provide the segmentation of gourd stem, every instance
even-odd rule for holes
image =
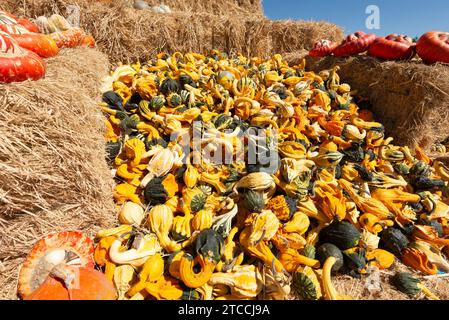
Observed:
[[[420,288],[423,293],[431,300],[440,300],[437,296],[432,293],[426,286],[422,284],[418,284],[418,288]]]

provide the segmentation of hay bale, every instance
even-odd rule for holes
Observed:
[[[237,15],[257,17],[264,17],[262,2],[259,0],[220,0],[208,1],[186,0],[145,0],[151,6],[163,4],[169,6],[172,12],[199,13],[207,13],[218,16],[233,16]],[[55,0],[51,1],[45,0],[2,0],[0,7],[16,14],[32,17],[50,13],[49,12],[65,15],[67,5],[77,5],[84,8],[100,1],[88,0]],[[97,4],[104,7],[114,7],[118,5],[132,8],[133,0],[115,0],[111,1],[104,1]]]
[[[61,52],[58,56],[47,61],[48,69],[46,77],[40,81],[11,84],[0,84],[0,137],[0,213],[0,299],[15,297],[17,273],[24,257],[37,240],[49,233],[65,230],[82,230],[92,236],[98,227],[109,227],[117,220],[112,196],[113,182],[110,171],[104,159],[105,153],[103,134],[104,130],[104,118],[96,105],[99,100],[98,83],[108,70],[107,56],[97,51],[90,49],[72,49]]]
[[[340,42],[344,36],[341,28],[333,24],[325,22],[293,21],[273,21],[266,19],[259,15],[244,15],[232,14],[232,10],[223,15],[218,15],[214,12],[206,11],[195,12],[187,10],[183,12],[175,12],[171,14],[157,14],[146,11],[137,11],[130,8],[122,2],[115,2],[108,6],[100,3],[77,0],[81,10],[81,26],[93,35],[97,41],[99,48],[109,56],[112,61],[144,61],[162,51],[173,53],[177,51],[184,52],[190,51],[203,52],[213,49],[218,49],[229,53],[240,52],[247,56],[255,56],[268,57],[276,53],[286,53],[305,49],[309,50],[318,39],[325,38]],[[65,1],[31,0],[25,0],[19,10],[29,16],[50,15],[55,12],[65,14],[67,4],[71,3]],[[214,3],[205,0],[204,3]]]
[[[330,68],[338,64],[341,68],[340,74],[343,81],[348,83],[363,96],[370,99],[373,111],[379,121],[385,125],[387,134],[395,138],[394,143],[413,147],[416,143],[428,150],[432,144],[442,141],[449,136],[449,66],[439,65],[428,66],[420,62],[382,62],[374,58],[365,56],[342,58],[328,57],[321,59],[308,58],[308,68],[312,70],[320,70]]]
[[[304,21],[282,20],[272,20],[264,19],[262,20],[251,20],[246,22],[247,36],[248,41],[247,45],[252,48],[251,55],[265,57],[278,53],[282,54],[287,53],[304,50],[310,50],[317,41],[324,38],[339,42],[344,38],[343,30],[339,27],[331,23],[323,21]]]

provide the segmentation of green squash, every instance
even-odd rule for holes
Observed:
[[[365,269],[367,262],[366,254],[365,250],[359,250],[349,249],[342,252],[344,259],[344,265],[348,270],[358,272],[356,273],[361,273],[362,270]]]
[[[261,192],[250,190],[248,190],[248,191],[244,193],[244,198],[243,202],[245,206],[250,213],[261,213],[265,205],[263,195]]]
[[[297,294],[301,299],[306,300],[315,300],[319,299],[319,295],[317,285],[317,281],[316,277],[311,270],[312,273],[308,272],[307,274],[304,272],[295,272],[292,277],[292,286],[293,292]],[[314,279],[311,277],[314,276]]]
[[[195,250],[196,254],[211,258],[215,263],[219,262],[224,252],[224,241],[222,237],[219,233],[212,229],[206,229],[201,231],[196,240],[195,245]]]
[[[315,259],[316,255],[316,249],[313,245],[307,244],[306,244],[304,248],[300,251],[301,255],[305,256],[311,259]]]
[[[357,246],[361,238],[361,233],[356,229],[354,225],[346,221],[335,221],[320,231],[319,238],[321,243],[329,243],[333,244],[339,248],[339,249],[344,250],[355,247]]]
[[[153,205],[163,204],[169,199],[169,195],[165,188],[163,184],[164,177],[156,177],[149,181],[149,182],[146,186],[143,193],[145,199],[148,204]]]
[[[122,143],[119,141],[117,142],[107,142],[106,145],[106,159],[109,164],[113,164],[113,163],[115,159],[121,152],[122,147]]]
[[[158,95],[153,97],[152,97],[149,103],[149,108],[153,111],[157,111],[161,109],[164,105],[166,101],[164,96],[162,95]]]
[[[336,260],[336,261],[332,268],[332,272],[335,273],[337,272],[343,267],[344,263],[344,258],[342,253],[338,247],[330,243],[325,243],[318,247],[316,251],[315,258],[320,261],[321,266],[323,266],[325,262],[329,257],[333,256]]]
[[[421,290],[418,286],[420,283],[419,279],[415,278],[412,274],[404,272],[397,272],[391,279],[391,283],[400,291],[408,295],[413,296],[418,295],[421,291]]]
[[[102,94],[102,101],[108,104],[108,105],[111,109],[125,111],[123,104],[123,100],[121,96],[117,93],[113,91],[108,91]]]
[[[190,206],[191,209],[194,213],[199,211],[203,209],[206,202],[206,194],[205,196],[204,192],[193,197],[191,201]]]
[[[165,95],[167,96],[171,93],[178,93],[180,90],[181,89],[180,84],[177,80],[171,78],[167,78],[165,79],[164,79],[160,87],[160,91]]]
[[[183,99],[182,98],[179,94],[175,93],[171,93],[167,98],[167,101],[169,106],[174,108],[179,106],[183,103]]]
[[[188,75],[184,73],[179,76],[179,81],[182,88],[185,88],[185,85],[190,85],[192,87],[196,88],[197,86],[194,80]]]
[[[403,249],[407,248],[409,244],[409,240],[399,229],[393,228],[387,228],[380,233],[380,248],[386,249],[388,251],[400,257],[402,254]]]

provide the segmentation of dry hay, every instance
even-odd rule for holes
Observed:
[[[273,21],[266,19],[261,14],[247,14],[243,15],[235,14],[230,10],[221,15],[217,15],[215,11],[200,10],[196,12],[188,10],[166,14],[157,14],[146,11],[137,11],[118,1],[110,5],[82,0],[73,1],[23,0],[18,3],[12,11],[17,14],[24,14],[28,16],[47,15],[57,12],[65,15],[67,4],[78,3],[81,8],[81,26],[93,35],[97,41],[99,48],[109,56],[112,61],[126,61],[145,60],[162,51],[171,52],[185,52],[189,51],[202,52],[214,49],[218,49],[229,53],[238,51],[247,56],[256,56],[267,57],[277,53],[282,54],[304,49],[310,49],[316,41],[322,38],[339,41],[343,38],[343,32],[341,28],[328,22],[296,21]],[[247,3],[252,0],[248,0],[241,3]],[[199,3],[210,1],[195,1]],[[5,4],[4,8],[11,8]]]
[[[369,290],[370,279],[376,279],[365,275],[360,280],[347,275],[336,275],[332,280],[337,290],[340,294],[350,295],[354,300],[421,300],[426,299],[423,293],[418,294],[417,296],[411,297],[397,290],[390,282],[391,277],[397,272],[406,272],[414,274],[415,277],[419,278],[426,287],[442,300],[449,300],[449,278],[437,276],[426,276],[407,267],[396,259],[396,260],[393,266],[390,270],[382,271],[384,270],[378,271],[379,273],[380,287],[374,286]]]
[[[0,143],[0,299],[14,298],[18,268],[34,243],[47,234],[64,230],[84,230],[92,237],[97,227],[109,227],[115,222],[116,218],[112,195],[113,181],[104,158],[105,152],[103,135],[104,127],[103,117],[96,104],[99,98],[97,90],[101,77],[107,73],[108,62],[105,55],[93,49],[73,49],[62,52],[55,58],[47,60],[48,71],[45,79],[39,81],[14,84],[0,84],[0,134],[1,138]]]
[[[258,17],[264,17],[262,2],[258,0],[177,0],[145,0],[151,6],[163,4],[169,6],[172,12],[199,13],[208,13],[219,16],[228,15],[240,15]],[[117,3],[131,8],[134,0],[105,0],[101,1],[89,0],[55,0],[51,1],[43,0],[2,0],[0,7],[15,13],[31,17],[39,15],[43,12],[47,13],[49,9],[54,12],[59,11],[64,15],[66,5],[77,5],[82,8],[91,5],[96,2],[99,2],[101,6],[109,6],[114,7]]]
[[[364,97],[369,98],[378,121],[385,125],[387,134],[395,138],[394,144],[413,146],[417,143],[428,150],[432,144],[440,142],[449,136],[449,66],[439,64],[431,66],[426,65],[420,62],[382,62],[374,58],[363,56],[345,58],[329,57],[317,60],[312,58],[307,58],[309,68],[313,70],[323,70],[337,65],[341,67],[340,75],[344,82],[348,83]]]

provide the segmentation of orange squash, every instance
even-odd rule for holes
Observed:
[[[50,34],[52,38],[56,43],[59,48],[71,48],[75,47],[79,45],[84,35],[84,31],[82,29],[78,28],[72,28],[70,29],[65,31],[57,32]]]
[[[80,46],[84,47],[95,48],[96,44],[95,40],[92,35],[87,35],[83,37],[80,43]]]
[[[29,50],[34,52],[40,56],[44,58],[48,58],[56,56],[59,52],[59,49],[56,43],[52,38],[48,36],[43,34],[31,33],[24,34],[15,34],[11,36],[21,47]]]
[[[68,276],[56,275],[49,275],[41,286],[29,295],[24,297],[24,300],[114,300],[117,298],[116,291],[112,283],[106,277],[103,273],[91,268],[64,267],[63,272]]]

